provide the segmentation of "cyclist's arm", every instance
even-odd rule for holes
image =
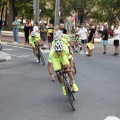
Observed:
[[[48,62],[48,67],[47,65],[48,71],[50,75],[51,80],[54,80],[54,76],[52,70],[52,61],[53,51],[51,50],[49,55]]]

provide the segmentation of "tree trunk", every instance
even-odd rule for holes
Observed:
[[[4,13],[4,26],[8,26],[7,21],[7,17],[8,19],[7,15],[7,11],[8,9],[6,5]]]
[[[12,2],[14,1],[11,0],[7,0],[8,13],[7,11],[8,19],[7,17],[8,21],[8,27],[11,28],[12,28],[13,16],[13,9]]]
[[[1,21],[3,19],[4,7],[3,5],[1,12]]]

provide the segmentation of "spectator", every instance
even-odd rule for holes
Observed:
[[[94,29],[91,23],[89,26],[88,35],[89,33],[88,38],[88,43],[90,43],[90,42],[94,44],[95,31],[95,27]],[[92,50],[89,49],[89,46],[88,48],[88,52],[87,56],[92,56]]]
[[[115,53],[112,55],[114,55],[117,56],[115,55],[119,56],[119,47],[120,33],[120,29],[118,24],[116,24],[114,31],[114,39]]]
[[[60,30],[63,34],[67,34],[67,31],[64,25],[65,24],[61,24],[60,26]]]
[[[13,29],[14,42],[14,43],[18,43],[18,33],[20,26],[20,22],[18,21],[18,17],[15,17],[15,21],[12,23]]]
[[[33,31],[37,33],[39,32],[39,29],[38,24],[39,23],[35,22],[33,27]]]
[[[58,25],[56,25],[54,30],[54,34],[58,33],[62,34],[61,30],[60,30]]]
[[[109,35],[108,31],[107,26],[105,23],[103,27],[104,27],[102,34],[102,41],[104,48],[104,52],[101,54],[103,55],[107,54],[106,53],[108,41],[108,33]]]
[[[29,20],[27,18],[26,23],[24,27],[25,40],[25,45],[28,44],[29,44],[29,37],[31,30],[31,24]]]
[[[50,25],[49,23],[47,31],[48,44],[48,47],[50,50],[51,46],[53,39],[53,35],[54,29],[51,23]]]
[[[42,22],[41,25],[40,29],[41,37],[42,40],[44,44],[44,47],[46,47],[46,43],[47,35],[47,28],[44,24],[44,22]]]
[[[78,34],[80,35],[81,39],[82,49],[80,53],[81,54],[85,54],[83,53],[88,54],[87,51],[86,49],[85,51],[86,47],[87,39],[88,33],[86,28],[85,28],[83,23],[81,23],[81,27]]]
[[[0,18],[0,42],[2,38],[2,30],[3,22]]]
[[[99,31],[98,31],[101,37],[104,27],[101,23],[99,26]]]

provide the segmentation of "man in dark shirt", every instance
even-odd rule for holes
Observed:
[[[60,30],[63,34],[67,34],[67,30],[65,28],[64,24],[61,24],[60,26]]]
[[[90,42],[94,44],[95,31],[95,30],[96,29],[92,28],[92,24],[90,24],[89,26],[88,35],[89,33],[88,38],[88,43],[90,43]],[[88,48],[88,52],[87,56],[92,56],[92,50],[89,49],[89,46]]]
[[[0,42],[1,40],[2,30],[3,22],[0,18]]]
[[[102,34],[102,41],[104,48],[104,53],[103,51],[102,55],[105,54],[106,54],[107,47],[108,41],[108,33],[109,35],[108,31],[107,26],[108,25],[104,24],[104,28]]]

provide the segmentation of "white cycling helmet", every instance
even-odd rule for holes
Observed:
[[[36,34],[35,30],[34,32],[33,30],[31,33],[31,36],[35,36]]]
[[[61,41],[57,40],[55,43],[54,47],[55,51],[62,51],[63,49],[63,45]]]
[[[54,40],[60,40],[61,37],[63,33],[60,31],[59,31],[55,33],[53,37]]]

